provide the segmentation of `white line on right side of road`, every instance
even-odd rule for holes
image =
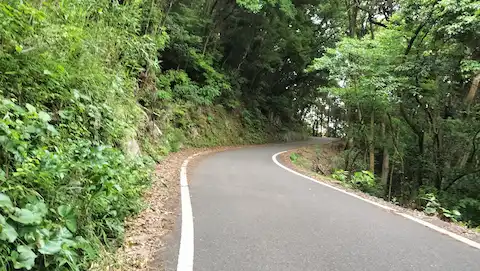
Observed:
[[[370,200],[359,196],[355,194],[331,185],[320,181],[302,174],[291,169],[283,165],[277,160],[277,156],[287,151],[283,151],[273,155],[272,158],[273,162],[282,168],[294,174],[302,177],[318,184],[325,186],[343,193],[356,198],[374,205],[381,208],[392,212],[405,218],[420,224],[438,232],[446,235],[450,237],[466,244],[477,249],[480,249],[480,244],[476,242],[464,237],[459,235],[427,222],[404,213],[399,212],[392,208]]]

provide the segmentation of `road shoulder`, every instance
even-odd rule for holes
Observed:
[[[465,242],[480,249],[480,233],[457,224],[444,221],[437,217],[433,216],[428,216],[422,212],[402,207],[374,196],[368,194],[361,191],[346,187],[340,182],[328,177],[314,172],[310,169],[291,162],[290,158],[292,154],[300,152],[306,147],[302,147],[289,150],[278,155],[278,162],[284,166],[298,173],[314,180],[328,185],[371,202],[376,205],[380,205],[386,207],[385,209],[391,209],[395,213],[415,221],[430,228],[438,227],[438,231],[444,234],[450,235],[449,232],[460,237],[459,239],[466,238]],[[434,225],[432,227],[427,224],[429,224]]]

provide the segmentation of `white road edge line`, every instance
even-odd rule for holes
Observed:
[[[392,212],[405,218],[420,224],[438,232],[457,240],[477,249],[480,249],[480,243],[478,243],[469,239],[459,235],[427,222],[404,213],[398,211],[392,208],[364,198],[359,196],[355,194],[331,185],[320,181],[302,174],[291,169],[283,165],[277,160],[277,156],[288,151],[283,151],[273,155],[272,158],[273,162],[280,167],[294,174],[302,177],[318,184],[325,186],[343,193],[356,198],[374,205],[381,208]]]
[[[194,247],[194,231],[193,214],[188,183],[187,174],[187,169],[189,161],[193,158],[202,153],[198,153],[191,156],[184,160],[183,164],[181,165],[180,174],[181,202],[181,236],[179,252],[177,266],[177,271],[193,271]]]

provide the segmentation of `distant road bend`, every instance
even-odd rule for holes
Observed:
[[[315,183],[281,168],[272,161],[272,156],[276,153],[299,146],[306,143],[290,143],[241,149],[219,153],[200,159],[196,165],[189,168],[189,185],[193,212],[194,242],[193,261],[193,271],[293,271],[336,270],[340,271],[375,270],[417,270],[480,271],[480,250],[467,245],[415,222],[343,193]],[[167,270],[177,270],[178,245],[167,253]],[[180,243],[180,219],[174,236],[172,243]],[[192,270],[191,266],[178,264],[180,271]],[[314,139],[320,143],[326,143],[328,139]]]

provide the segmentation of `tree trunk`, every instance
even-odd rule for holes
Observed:
[[[375,124],[374,120],[375,120],[374,116],[374,112],[372,112],[370,122],[370,129],[369,148],[369,170],[373,173],[374,173],[375,163],[375,158],[374,139],[374,130]]]
[[[423,168],[422,163],[423,165],[424,146],[424,133],[420,133],[422,134],[418,135],[418,142],[419,154],[420,161],[418,161],[418,166],[416,174],[417,174],[416,178],[419,187],[423,185]]]
[[[327,137],[330,137],[330,121],[331,117],[330,114],[331,116],[330,112],[331,114],[331,109],[329,108],[327,112],[328,116],[327,117],[326,134]]]
[[[381,177],[382,183],[382,184],[387,185],[388,180],[389,168],[389,155],[388,150],[386,144],[386,138],[387,140],[386,133],[385,124],[386,123],[382,122],[382,134],[384,142],[383,151],[382,171]]]
[[[473,78],[471,86],[467,95],[465,99],[465,102],[469,105],[471,104],[475,97],[480,83],[480,73]]]
[[[320,136],[323,137],[324,135],[323,127],[324,125],[324,118],[323,109],[322,112],[320,116]]]
[[[317,132],[318,120],[315,120],[312,126],[312,136],[316,136],[318,135]]]
[[[349,37],[354,38],[357,33],[357,25],[358,8],[356,4],[355,5],[355,0],[351,1],[346,1],[347,12],[348,16],[348,20],[349,26],[348,24],[349,32]]]
[[[171,9],[173,5],[176,1],[177,0],[171,0],[168,5],[168,7],[164,15],[164,18],[162,20],[161,26],[164,27],[167,19],[171,10]],[[152,10],[154,5],[154,0],[152,0]]]
[[[391,199],[392,194],[393,178],[394,169],[394,165],[393,165],[390,170],[390,177],[388,183],[388,201],[392,200]]]

